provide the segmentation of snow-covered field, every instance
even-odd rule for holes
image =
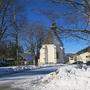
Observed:
[[[80,68],[79,68],[75,65],[58,65],[54,66],[47,66],[36,68],[35,68],[33,72],[37,72],[36,73],[32,75],[31,74],[29,76],[29,73],[31,73],[31,72],[33,68],[28,72],[28,74],[24,75],[22,75],[22,72],[19,76],[18,73],[17,74],[13,74],[13,75],[9,77],[5,77],[0,79],[0,84],[5,84],[10,83],[10,87],[15,88],[20,88],[22,90],[90,90],[90,66],[86,67],[87,66]],[[50,71],[51,69],[51,73],[48,74],[47,71]],[[41,73],[42,72],[43,72],[43,74]],[[55,72],[52,72],[53,71]],[[45,74],[44,73],[44,72],[45,72]],[[37,73],[39,74],[36,74]]]

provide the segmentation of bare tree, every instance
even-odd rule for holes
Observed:
[[[68,11],[64,11],[64,10],[63,8],[63,12],[58,10],[53,10],[53,8],[51,8],[47,7],[46,9],[36,8],[32,9],[32,11],[42,14],[46,16],[50,19],[52,23],[57,21],[57,19],[63,18],[63,21],[64,19],[67,24],[68,22],[70,26],[71,25],[73,24],[73,27],[71,28],[65,28],[65,25],[61,26],[58,26],[60,27],[56,30],[58,34],[59,35],[63,37],[64,36],[70,38],[72,36],[74,38],[82,39],[84,40],[88,40],[90,36],[90,32],[89,28],[90,22],[90,1],[88,0],[79,0],[81,1],[75,0],[48,0],[50,1],[46,0],[45,0],[46,2],[47,3],[53,7],[58,6],[58,8],[60,8],[59,6],[62,6],[60,5],[66,6],[67,10]],[[80,26],[76,23],[81,22],[81,20],[84,20],[84,25],[80,25],[84,27],[83,28],[79,28]],[[71,9],[68,9],[69,8]]]
[[[43,41],[45,37],[45,29],[43,25],[39,23],[35,22],[37,23],[34,22],[34,23],[27,25],[26,30],[28,31],[25,31],[27,36],[27,41],[26,39],[28,46],[29,52],[30,52],[33,58],[33,63],[37,65],[38,64],[39,52]]]
[[[55,6],[56,5],[61,5],[62,4],[67,5],[71,8],[72,12],[68,13],[64,13],[64,15],[69,15],[71,19],[72,15],[74,15],[77,13],[78,16],[76,17],[82,17],[82,19],[86,19],[85,24],[86,22],[86,25],[83,31],[82,30],[78,30],[78,31],[82,31],[81,32],[90,34],[90,30],[88,30],[88,26],[90,25],[90,0],[79,0],[81,1],[77,0],[50,0],[52,4],[53,2]],[[74,9],[75,12],[73,12]],[[74,19],[73,17],[72,19]],[[75,14],[73,14],[73,13],[74,13]],[[76,18],[75,17],[75,19],[76,19]],[[70,20],[70,19],[69,18],[69,20]]]
[[[4,36],[5,33],[8,28],[9,24],[10,15],[9,11],[12,4],[12,1],[14,0],[0,0],[0,42],[1,40]]]
[[[19,53],[20,41],[19,41],[21,36],[20,35],[23,31],[23,29],[24,25],[22,25],[26,22],[25,21],[21,15],[18,15],[22,13],[22,12],[18,10],[17,12],[17,9],[19,8],[14,7],[13,16],[12,14],[11,24],[14,31],[13,30],[12,37],[14,38],[16,47],[16,62],[18,65],[19,61]],[[19,20],[16,19],[19,17]],[[22,6],[22,8],[23,8],[23,7]],[[21,18],[21,19],[20,20],[20,18]]]

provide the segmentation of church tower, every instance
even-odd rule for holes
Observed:
[[[64,51],[63,44],[57,32],[57,28],[56,23],[53,23],[51,27],[50,28],[50,29],[47,34],[47,35],[44,40],[44,41],[40,50],[40,57],[38,61],[40,62],[38,63],[39,65],[46,64],[52,64],[63,63],[64,59]]]

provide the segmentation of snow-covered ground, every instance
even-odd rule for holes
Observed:
[[[32,65],[28,65],[30,66],[16,66],[4,67],[0,67],[0,76],[7,75],[7,74],[11,74],[24,71],[25,70],[29,70],[27,69],[31,70],[29,69],[35,69],[36,67]]]
[[[51,66],[50,67],[48,66],[40,67],[33,69],[33,68],[25,75],[21,73],[20,72],[20,76],[17,72],[17,74],[14,74],[9,77],[5,77],[0,79],[0,84],[5,84],[10,83],[10,87],[15,88],[21,88],[23,90],[90,90],[90,66],[86,67],[86,66],[82,68],[79,68],[75,65],[56,65]],[[30,73],[33,71],[34,74],[33,75],[31,74],[28,73]],[[27,70],[26,72],[27,73]],[[55,72],[52,72],[53,71]],[[50,72],[52,73],[49,73]],[[36,74],[37,73],[39,74]]]
[[[90,67],[86,68],[88,69],[84,68],[80,69],[75,66],[64,66],[60,68],[59,68],[57,72],[54,72],[47,75],[42,79],[38,81],[40,83],[38,83],[34,85],[33,84],[34,90],[90,90]]]
[[[50,66],[51,67],[53,68],[59,66],[58,64],[56,65],[49,65],[37,66],[39,67],[32,65],[20,66],[16,66],[4,67],[0,67],[0,76],[3,76],[4,75],[17,73],[24,72],[27,70],[38,70],[39,68],[40,71],[43,70],[45,67],[45,69],[48,68],[48,70]],[[34,72],[34,74],[35,74],[35,73]],[[43,68],[43,69],[42,69],[42,68]]]

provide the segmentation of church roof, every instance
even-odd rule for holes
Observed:
[[[53,44],[58,45],[56,44],[63,46],[62,42],[58,36],[56,35],[55,31],[57,28],[55,23],[53,23],[50,30],[48,31],[47,35],[44,40],[43,44]]]
[[[45,39],[44,40],[43,44],[53,44],[53,38],[51,30],[49,31],[48,32],[48,33]]]

